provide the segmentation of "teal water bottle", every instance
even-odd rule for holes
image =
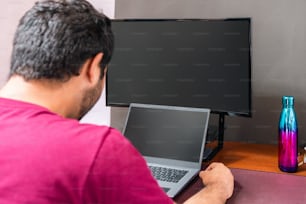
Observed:
[[[280,115],[279,124],[279,151],[278,155],[279,167],[280,170],[286,172],[296,172],[298,165],[298,130],[296,114],[294,108],[294,97],[290,96],[282,96],[282,105],[283,107]]]

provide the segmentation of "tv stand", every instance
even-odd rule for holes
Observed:
[[[205,145],[205,149],[203,157],[203,161],[208,161],[212,159],[223,147],[224,139],[225,121],[225,115],[226,114],[222,113],[217,114],[219,115],[217,131],[214,131],[208,130],[207,136],[207,140]],[[216,133],[211,134],[209,133],[214,132]],[[213,137],[215,138],[210,138]],[[215,137],[216,135],[216,139]]]

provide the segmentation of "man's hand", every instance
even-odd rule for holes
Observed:
[[[231,172],[224,164],[220,163],[211,163],[213,164],[209,165],[205,171],[201,171],[199,175],[202,180],[203,184],[207,187],[204,188],[210,188],[220,194],[221,198],[223,195],[223,199],[226,200],[231,197],[233,192],[234,186],[234,178]]]
[[[208,166],[206,170],[201,171],[199,175],[205,187],[200,191],[185,202],[184,204],[224,204],[228,198],[232,197],[234,186],[234,178],[229,168],[227,168],[224,164],[220,163],[213,163]]]

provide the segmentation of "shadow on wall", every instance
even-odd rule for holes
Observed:
[[[278,124],[281,110],[282,106],[281,96],[276,96],[274,97],[259,97],[253,98],[253,113],[252,118],[234,117],[226,117],[225,123],[226,127],[225,134],[225,140],[234,141],[239,141],[251,143],[278,144]],[[295,109],[297,117],[299,132],[299,145],[306,144],[306,128],[305,130],[306,122],[306,101],[301,101],[295,100]]]

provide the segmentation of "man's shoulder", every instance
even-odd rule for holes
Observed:
[[[126,138],[122,135],[120,131],[116,129],[109,126],[104,125],[86,124],[77,122],[79,121],[71,120],[67,119],[67,120],[60,121],[56,126],[58,128],[55,128],[58,133],[56,134],[58,135],[64,139],[66,137],[67,140],[72,141],[78,142],[78,141],[82,144],[86,143],[93,144],[97,142],[102,143],[110,141],[113,143],[119,143],[126,142]],[[53,129],[52,126],[51,129]]]

